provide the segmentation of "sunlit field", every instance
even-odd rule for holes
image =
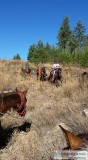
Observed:
[[[37,79],[35,71],[36,67],[34,64],[30,63],[30,65],[33,70],[30,76],[21,72],[21,68],[27,63],[23,61],[8,61],[4,60],[0,62],[0,92],[9,91],[13,91],[17,88],[21,90],[28,88],[27,97],[27,112],[24,118],[22,118],[18,115],[16,111],[12,109],[5,114],[0,118],[3,129],[9,129],[14,128],[12,135],[10,137],[5,134],[8,138],[8,142],[5,146],[1,145],[0,154],[0,159],[3,160],[52,160],[54,157],[54,150],[58,150],[63,148],[67,146],[64,136],[59,126],[60,123],[67,128],[71,129],[75,134],[84,133],[88,133],[88,117],[83,114],[84,109],[88,108],[88,78],[82,79],[81,75],[84,71],[88,71],[88,68],[83,68],[78,66],[74,66],[70,64],[62,66],[63,81],[58,88],[53,84],[52,84],[47,81],[42,82]],[[26,131],[22,130],[18,130],[18,127],[23,125],[25,123],[31,123],[30,128],[27,128]],[[47,68],[46,69],[48,76],[53,64],[45,64]]]

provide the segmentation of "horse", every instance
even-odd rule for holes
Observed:
[[[23,91],[21,91],[16,88],[16,90],[12,92],[8,93],[1,93],[0,96],[0,117],[4,115],[6,112],[12,108],[16,110],[20,116],[25,116],[26,112],[26,105],[27,99],[26,98],[26,94],[28,90],[29,89],[27,89]]]
[[[88,150],[88,134],[81,134],[75,135],[74,133],[67,130],[60,125],[59,125],[64,134],[66,141],[68,145],[67,147],[62,149],[63,150],[68,150],[66,151],[70,150],[71,152],[71,150],[79,152],[78,151],[84,150]],[[72,158],[72,160],[74,160],[74,158]],[[67,159],[70,160],[71,160],[71,159]]]
[[[62,84],[62,69],[60,68],[58,68],[57,71],[55,71],[54,77],[53,74],[54,71],[52,70],[49,75],[48,80],[48,81],[53,83],[56,84],[57,87],[59,84],[58,79]]]
[[[37,67],[36,69],[37,81],[39,77],[39,67]]]
[[[31,72],[31,70],[28,66],[27,70],[26,68],[21,68],[21,70],[23,73],[30,74]]]
[[[40,81],[46,81],[46,75],[47,77],[46,71],[45,67],[46,69],[45,65],[44,67],[41,67],[40,70]]]

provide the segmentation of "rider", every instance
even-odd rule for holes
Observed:
[[[42,62],[41,65],[41,67],[45,67],[44,62]]]
[[[28,70],[29,66],[28,60],[25,65],[25,69]]]
[[[41,71],[44,70],[45,72],[45,68],[46,68],[44,64],[44,62],[42,62],[41,67]]]
[[[53,67],[53,78],[55,74],[57,72],[60,67],[60,64],[58,63],[54,63],[52,69]]]

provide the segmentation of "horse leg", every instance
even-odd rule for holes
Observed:
[[[42,79],[42,75],[40,75],[40,82]]]
[[[56,86],[57,88],[60,84],[59,85],[59,80],[57,78],[55,82]]]
[[[41,74],[40,79],[40,81],[44,81],[44,77],[42,72]]]
[[[50,81],[51,75],[51,73],[47,79],[49,81]]]
[[[45,80],[44,73],[42,75],[42,81],[44,81]]]

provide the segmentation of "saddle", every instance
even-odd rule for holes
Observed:
[[[54,73],[58,73],[58,69],[55,69],[51,71],[51,74],[55,75],[54,74]]]

